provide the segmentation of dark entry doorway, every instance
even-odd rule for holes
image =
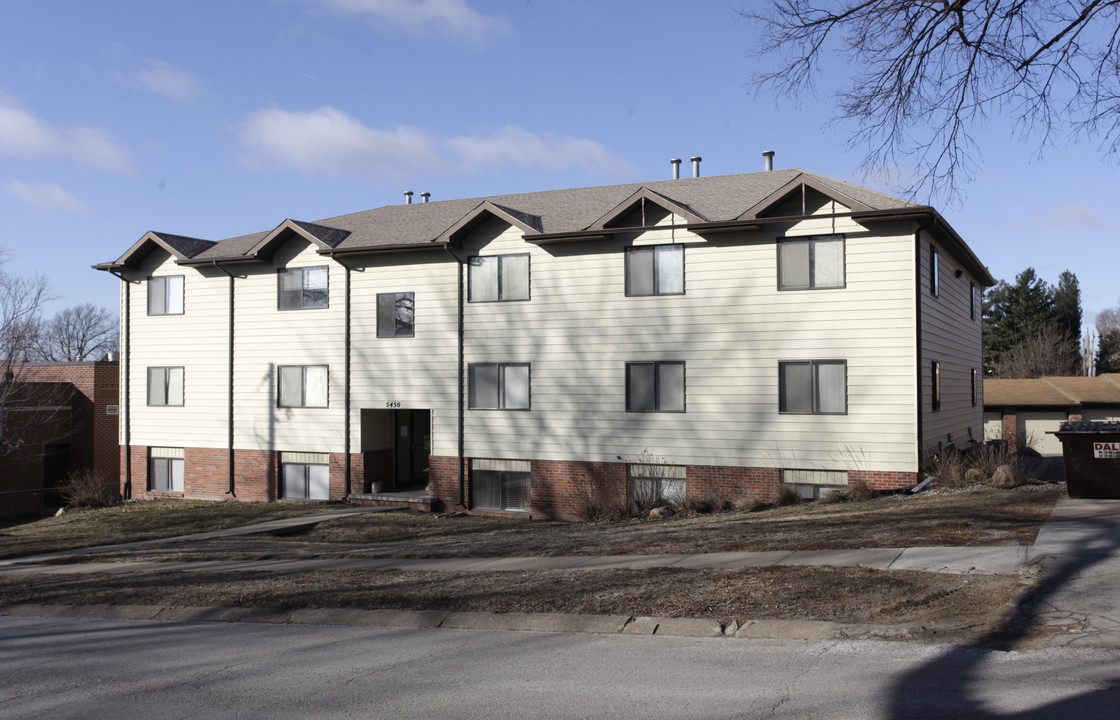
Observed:
[[[402,409],[394,411],[394,477],[396,490],[425,489],[428,483],[431,442],[431,410],[410,410]]]

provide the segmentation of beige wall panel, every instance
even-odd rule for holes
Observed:
[[[670,456],[671,463],[782,466],[909,471],[916,470],[912,235],[874,239],[861,228],[846,241],[847,287],[839,290],[778,292],[776,232],[752,233],[709,243],[681,231],[652,230],[663,243],[668,235],[685,244],[686,294],[673,296],[625,297],[623,243],[643,244],[648,238],[536,247],[495,223],[478,229],[468,243],[468,254],[530,253],[531,259],[531,302],[469,303],[466,311],[467,362],[531,362],[531,411],[467,410],[467,454],[481,457],[614,460],[646,450]],[[778,414],[778,361],[798,359],[844,359],[848,365],[849,413],[844,416]],[[626,413],[625,408],[625,362],[645,360],[685,360],[687,413]]]
[[[1102,408],[1084,409],[1082,415],[1083,422],[1120,422],[1120,408]]]
[[[131,286],[129,314],[131,333],[129,387],[131,411],[131,444],[177,447],[225,447],[228,410],[228,283],[221,273],[179,266],[164,250],[155,250],[145,258],[139,270],[129,276],[138,281]],[[150,367],[184,367],[184,406],[148,406],[146,370]],[[148,315],[148,277],[177,275],[184,277],[183,314]]]
[[[383,254],[347,261],[361,270],[352,272],[352,441],[354,449],[361,446],[361,411],[394,408],[428,409],[432,411],[432,453],[450,457],[457,453],[457,367],[458,357],[457,334],[457,262],[443,250],[420,253]],[[414,335],[409,337],[378,338],[377,333],[377,294],[391,292],[414,292]]]
[[[240,274],[236,281],[235,376],[235,399],[237,414],[235,425],[235,446],[247,449],[270,449],[298,452],[340,452],[344,451],[345,327],[345,271],[339,264],[316,253],[313,245],[301,239],[294,239],[278,247],[271,266],[239,266],[233,269]],[[328,366],[328,408],[277,408],[278,366],[323,365]],[[278,268],[324,266],[328,268],[328,308],[278,310]]]

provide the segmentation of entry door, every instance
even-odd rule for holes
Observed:
[[[397,488],[416,487],[426,487],[428,480],[428,468],[430,452],[430,410],[396,410],[395,415],[395,484]]]

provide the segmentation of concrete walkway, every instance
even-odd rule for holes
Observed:
[[[295,531],[329,519],[365,512],[387,512],[393,508],[353,508],[194,535],[0,560],[0,572],[6,575],[201,571],[294,573],[315,570],[395,570],[473,572],[490,571],[636,569],[657,567],[727,569],[781,565],[860,567],[965,574],[1011,574],[1038,569],[1044,575],[1041,584],[1021,609],[1058,631],[1050,644],[1120,648],[1120,500],[1085,500],[1061,498],[1032,546],[872,548],[837,550],[702,553],[693,554],[446,558],[318,558],[265,560],[90,563],[52,564],[59,558],[197,539]],[[334,622],[415,627],[465,627],[605,632],[715,635],[732,634],[741,637],[810,637],[844,636],[845,629],[837,623],[760,621],[725,629],[716,620],[586,616],[419,612],[388,610],[315,610],[275,611],[247,608],[179,608],[99,606],[79,606],[69,610],[84,616],[280,622]],[[57,611],[39,606],[0,606],[0,614],[50,614]],[[902,631],[883,629],[885,636]]]

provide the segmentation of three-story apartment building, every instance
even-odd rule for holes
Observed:
[[[593,507],[615,507],[648,493],[731,499],[748,491],[766,499],[784,482],[809,495],[858,480],[883,489],[915,484],[925,452],[982,439],[980,292],[994,279],[935,209],[801,170],[779,171],[395,205],[309,223],[288,219],[270,231],[214,242],[150,231],[115,261],[96,266],[120,277],[122,290],[122,490],[131,496],[339,499],[368,491],[424,486],[443,507],[577,518]]]

